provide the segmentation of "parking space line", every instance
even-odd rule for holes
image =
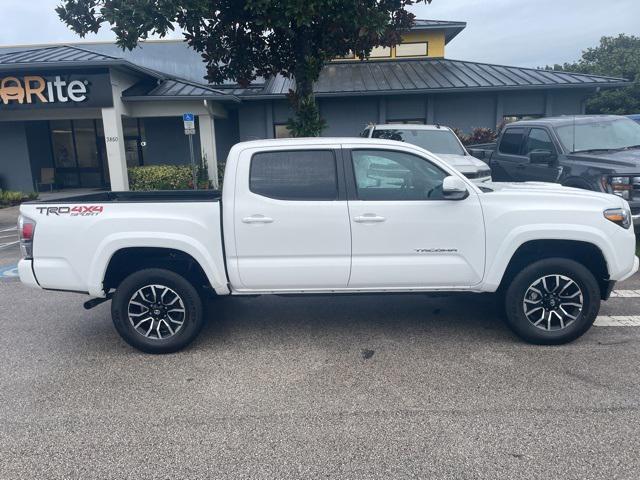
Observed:
[[[611,295],[611,298],[640,298],[640,290],[614,290]]]
[[[595,326],[604,327],[636,327],[640,326],[640,316],[598,316],[594,324]]]
[[[19,243],[19,241],[14,241],[16,242],[12,242],[4,244],[0,244],[0,249],[2,249],[10,246],[15,245]]]
[[[13,227],[6,228],[4,229],[0,229],[0,233],[2,233],[12,231],[17,231],[17,226],[13,226]]]

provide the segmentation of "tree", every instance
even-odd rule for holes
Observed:
[[[231,79],[244,87],[257,78],[273,76],[279,74],[295,80],[295,90],[288,93],[296,116],[288,122],[294,136],[318,136],[325,125],[319,114],[313,93],[313,84],[318,78],[324,65],[331,59],[354,54],[361,59],[368,57],[375,46],[391,47],[400,42],[402,33],[413,25],[414,15],[407,11],[407,7],[419,2],[431,3],[431,0],[74,0],[65,0],[55,11],[64,23],[82,37],[91,32],[97,33],[104,24],[109,24],[116,37],[118,45],[124,49],[133,49],[139,41],[154,35],[163,38],[177,27],[181,29],[188,44],[202,55],[207,69],[206,79],[215,84]]]
[[[640,113],[640,37],[621,34],[616,37],[603,37],[597,47],[588,49],[584,51],[581,58],[575,63],[567,63],[546,68],[555,70],[625,78],[632,83],[629,87],[602,91],[590,97],[587,103],[587,113],[620,114]]]

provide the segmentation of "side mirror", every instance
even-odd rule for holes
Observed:
[[[463,200],[469,196],[466,183],[458,177],[454,176],[449,176],[444,178],[442,188],[443,194],[443,198],[447,200]]]
[[[486,151],[482,149],[469,149],[469,154],[474,157],[478,159],[483,160],[486,158]]]
[[[529,160],[531,164],[539,164],[548,165],[554,162],[557,157],[551,151],[547,150],[535,150],[529,153]]]

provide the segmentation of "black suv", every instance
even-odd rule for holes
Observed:
[[[628,201],[636,224],[640,223],[640,125],[627,117],[598,115],[594,116],[565,116],[515,122],[507,125],[503,130],[496,144],[486,144],[468,148],[471,154],[486,161],[491,167],[493,181],[537,181],[558,183],[568,186],[616,194]]]

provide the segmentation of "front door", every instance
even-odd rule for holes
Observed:
[[[50,129],[52,152],[55,167],[56,183],[61,188],[67,188],[88,187],[92,188],[104,186],[105,182],[103,167],[103,157],[100,150],[96,130],[96,120],[58,120],[49,122]]]
[[[536,151],[548,151],[553,156],[549,163],[541,164],[528,163],[527,167],[524,171],[523,176],[523,181],[557,182],[560,177],[561,172],[561,168],[558,163],[557,150],[549,133],[546,129],[540,128],[531,128],[525,140],[523,154],[528,157],[531,152]]]
[[[244,181],[236,180],[233,228],[235,239],[235,251],[229,251],[231,267],[229,272],[232,279],[237,271],[240,290],[300,290],[342,288],[347,286],[349,276],[351,247],[350,228],[342,168],[339,162],[340,146],[324,146],[313,148],[264,151],[245,150],[240,156],[236,178]]]
[[[354,144],[346,163],[355,193],[350,195],[349,206],[352,234],[352,265],[349,288],[389,288],[404,289],[472,286],[481,282],[484,270],[484,223],[478,195],[470,186],[468,198],[458,201],[444,200],[442,193],[442,181],[449,174],[426,158],[413,153],[378,149],[358,149]]]

